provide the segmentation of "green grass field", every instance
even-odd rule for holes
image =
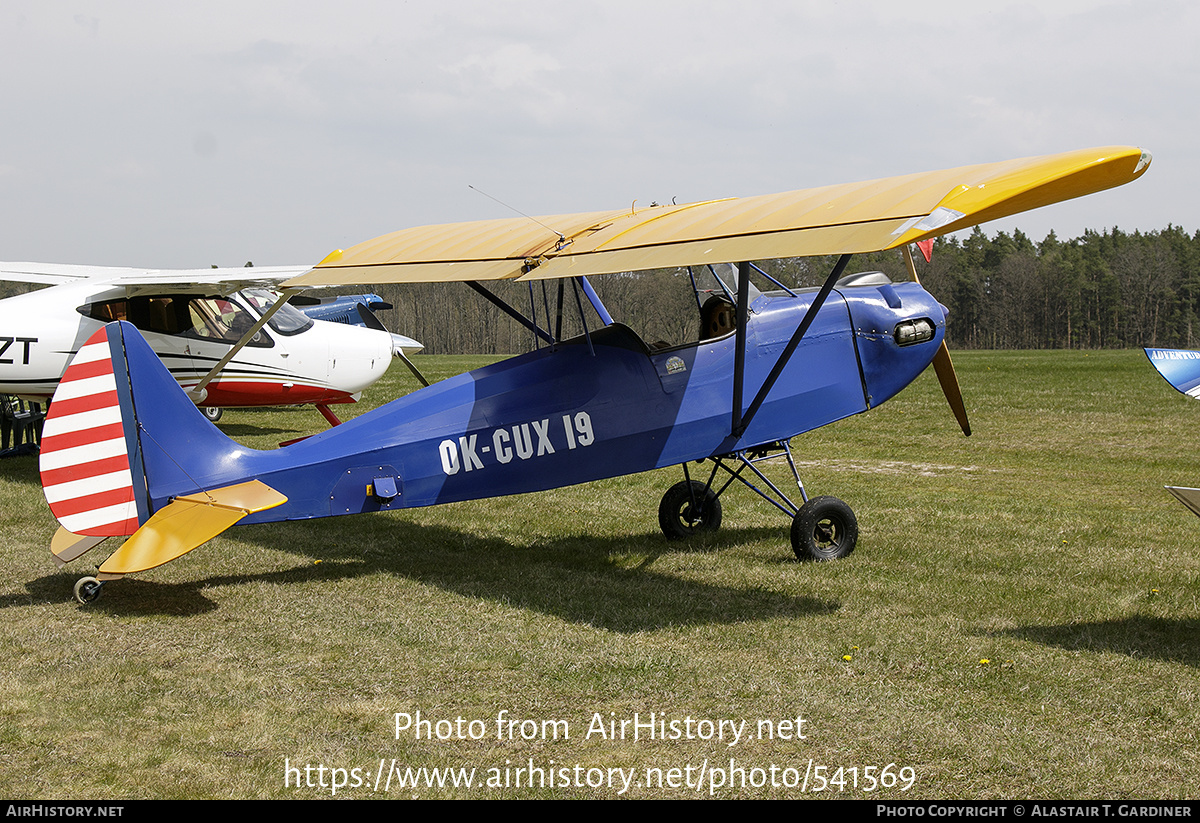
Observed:
[[[84,608],[71,599],[72,585],[106,556],[105,546],[57,572],[47,550],[56,525],[42,498],[33,458],[0,460],[3,631],[0,641],[0,796],[48,799],[91,798],[530,797],[1193,798],[1200,796],[1200,583],[1200,523],[1161,488],[1165,484],[1200,485],[1200,405],[1172,391],[1137,350],[1112,352],[964,352],[954,355],[976,434],[962,437],[930,373],[882,408],[793,440],[809,494],[836,494],[855,508],[862,529],[857,551],[843,562],[804,565],[792,558],[786,518],[742,488],[725,495],[723,530],[689,544],[667,543],[657,528],[658,499],[681,475],[678,468],[549,492],[388,514],[237,528],[165,567],[107,585],[100,600]],[[264,448],[322,425],[311,410],[228,411],[220,427],[239,440]],[[478,358],[428,356],[421,366],[441,376],[484,362]],[[408,769],[454,769],[443,785],[400,786]],[[398,366],[369,394],[378,399],[412,388]],[[655,714],[655,734],[625,724]],[[768,470],[786,481],[785,463]]]

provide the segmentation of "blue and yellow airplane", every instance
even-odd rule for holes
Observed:
[[[679,464],[685,478],[664,493],[659,522],[669,539],[720,527],[720,495],[734,479],[745,483],[791,518],[791,544],[798,558],[822,560],[844,557],[854,549],[858,530],[853,511],[836,497],[808,497],[791,460],[790,438],[888,401],[933,363],[965,433],[970,429],[945,344],[946,311],[917,281],[910,245],[987,221],[1131,182],[1145,172],[1151,157],[1139,148],[1108,147],[774,195],[583,214],[508,219],[402,230],[332,254],[310,271],[283,283],[281,301],[307,287],[461,281],[523,323],[540,342],[538,349],[429,386],[324,432],[274,451],[242,447],[211,425],[165,371],[133,327],[115,322],[95,334],[64,375],[43,432],[41,470],[47,500],[61,525],[51,551],[64,564],[111,536],[132,536],[74,589],[81,603],[95,598],[104,582],[155,567],[190,551],[233,525],[390,510],[537,491]],[[670,267],[711,272],[717,287],[707,294],[696,285],[698,337],[681,345],[652,346],[610,316],[585,278],[591,275]],[[819,289],[755,288],[753,260],[820,255],[837,258]],[[853,254],[902,249],[911,280],[895,283],[882,274],[846,275]],[[755,466],[765,455],[783,453],[796,476],[801,502],[796,504]],[[524,314],[501,299],[486,284],[517,279],[541,291]],[[585,333],[563,340],[563,313],[576,313]],[[707,479],[691,477],[692,461],[709,461]]]

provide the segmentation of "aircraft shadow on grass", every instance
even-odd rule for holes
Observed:
[[[141,580],[125,594],[93,606],[115,614],[159,614],[185,616],[212,611],[220,606],[203,593],[207,588],[263,582],[293,587],[312,581],[327,582],[390,573],[466,597],[493,601],[616,632],[635,632],[678,626],[747,622],[774,618],[815,616],[835,612],[841,605],[831,600],[752,588],[696,582],[657,572],[649,568],[657,556],[669,550],[660,535],[605,538],[570,536],[531,546],[516,546],[498,537],[482,537],[454,528],[388,521],[374,534],[363,535],[350,542],[336,520],[242,528],[239,537],[268,549],[298,552],[321,562],[268,573],[218,575],[174,585]],[[61,600],[73,581],[59,572],[28,582],[25,594],[0,598],[0,608],[27,605],[31,600]],[[730,529],[698,551],[774,536],[773,528]],[[607,560],[612,554],[644,557],[632,568],[614,565]],[[654,543],[663,543],[661,550],[647,549]],[[670,551],[680,550],[680,544],[671,544]]]
[[[1028,626],[1003,632],[1009,636],[1071,651],[1110,652],[1137,658],[1161,660],[1200,668],[1200,620],[1192,618],[1172,619],[1144,616],[1134,616],[1119,619],[1045,626]]]

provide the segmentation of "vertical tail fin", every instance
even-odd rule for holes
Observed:
[[[108,536],[133,536],[99,568],[104,580],[164,564],[214,537],[250,513],[281,505],[287,498],[256,480],[246,482],[227,466],[244,449],[221,433],[199,412],[131,324],[111,323],[88,340],[68,367],[53,398],[44,428],[40,467],[46,499],[67,535],[57,535],[52,551],[62,563],[74,559]]]
[[[107,327],[95,333],[78,352],[62,378],[52,400],[43,431],[40,468],[44,492],[52,512],[66,530],[76,534],[97,537],[130,535],[140,526],[139,510],[129,456],[129,424],[135,423],[130,402],[122,400],[115,373],[113,348]],[[123,370],[123,358],[118,351],[117,361]]]

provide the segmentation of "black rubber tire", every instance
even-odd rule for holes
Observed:
[[[201,410],[209,421],[215,423],[221,419],[224,410],[220,407],[206,406],[208,407],[201,407]]]
[[[659,510],[659,523],[664,535],[671,540],[683,539],[702,532],[715,532],[721,526],[722,514],[720,500],[713,491],[698,481],[690,481],[681,481],[667,490],[662,499]],[[693,510],[693,499],[698,510]]]
[[[798,559],[809,561],[826,561],[844,558],[853,552],[858,538],[858,525],[855,515],[848,505],[836,497],[823,496],[809,499],[794,516],[791,532],[791,541],[793,550]]]
[[[92,602],[98,598],[100,594],[102,586],[102,582],[93,577],[84,577],[77,581],[74,587],[74,596],[78,602],[85,605]]]

